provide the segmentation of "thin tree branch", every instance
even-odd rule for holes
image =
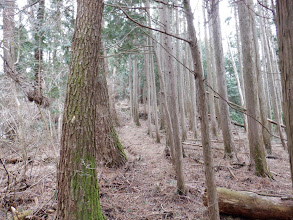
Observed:
[[[117,5],[117,6],[125,15],[129,20],[138,25],[144,28],[145,28],[155,31],[165,34],[172,37],[183,41],[189,43],[189,41],[188,40],[172,34],[165,32],[167,31],[162,31],[148,26],[140,23],[136,21],[127,14],[121,7]]]

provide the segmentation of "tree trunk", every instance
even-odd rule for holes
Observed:
[[[136,56],[133,61],[133,119],[136,125],[139,126],[140,126],[139,117],[139,112],[138,95],[138,89],[139,85],[138,76],[137,67],[137,63]]]
[[[14,32],[15,24],[14,20],[15,6],[15,1],[10,1],[6,0],[5,3],[6,4],[3,11],[3,34],[4,58],[6,62],[4,62],[4,70],[5,74],[9,74],[7,72],[9,67],[14,70],[14,62],[15,58],[14,45]]]
[[[175,166],[177,181],[177,190],[179,194],[185,194],[185,185],[183,171],[183,166],[182,162],[183,158],[182,153],[182,145],[180,135],[180,129],[179,125],[177,100],[176,91],[175,79],[174,60],[170,54],[172,54],[172,49],[170,36],[164,34],[164,46],[168,54],[165,53],[165,59],[166,59],[164,63],[167,64],[165,68],[167,75],[168,83],[169,85],[167,91],[168,108],[170,113],[172,124],[173,134],[172,138],[174,139],[174,146]],[[169,32],[170,28],[169,24],[170,20],[167,15],[169,15],[168,10],[168,6],[164,4],[163,9],[162,15],[164,27],[166,32]]]
[[[280,66],[282,83],[283,105],[284,116],[286,128],[287,138],[287,142],[289,154],[290,165],[292,185],[293,188],[293,110],[293,72],[292,74],[293,66],[293,22],[293,1],[289,0],[277,0],[277,14],[276,18],[279,49]]]
[[[252,1],[248,0],[238,2],[239,21],[240,27],[241,40],[243,59],[244,72],[245,88],[245,95],[247,102],[248,124],[248,134],[250,153],[250,161],[251,165],[254,170],[256,175],[263,176],[270,175],[266,162],[265,155],[263,139],[262,139],[260,126],[256,120],[260,121],[259,105],[258,100],[258,92],[256,74],[256,70],[255,55],[253,39],[252,23],[251,19],[252,19],[250,12],[248,7],[252,7]]]
[[[28,97],[29,101],[33,101],[37,104],[46,107],[50,106],[49,105],[49,100],[45,97],[43,95],[43,87],[42,89],[43,75],[42,77],[43,69],[42,65],[43,63],[43,46],[44,30],[43,25],[45,13],[45,0],[40,0],[38,4],[39,4],[37,13],[37,17],[35,27],[35,35],[34,35],[36,46],[34,53],[35,62],[33,67],[35,74],[34,90],[29,93]]]
[[[153,112],[155,124],[156,140],[157,143],[160,143],[160,135],[159,131],[158,116],[157,98],[156,88],[155,77],[154,66],[153,55],[151,55],[150,58],[151,58],[150,63],[150,72],[151,76],[152,90],[152,98]],[[150,41],[150,45],[153,46],[152,41]]]
[[[99,74],[99,57],[101,26],[103,7],[103,0],[92,1],[78,0],[77,18],[72,48],[72,57],[68,82],[63,121],[60,156],[58,179],[58,206],[57,215],[59,219],[70,219],[74,220],[83,219],[104,219],[99,202],[99,190],[96,171],[96,156],[98,156],[96,145],[96,124],[95,120],[96,116],[96,106],[97,102],[96,97],[97,82],[96,78]],[[89,33],[87,36],[83,33]]]
[[[207,23],[206,18],[205,9],[203,6],[204,26],[204,30],[205,38],[204,36],[205,46],[206,59],[207,67],[207,79],[210,86],[213,87],[212,84],[213,77],[212,76],[211,57],[210,51],[210,47],[208,39],[207,28]],[[216,119],[215,106],[214,97],[214,93],[211,88],[208,88],[209,94],[208,98],[210,115],[211,119],[211,127],[212,135],[217,138],[218,136],[218,132]]]
[[[264,36],[265,45],[265,50],[266,56],[268,60],[267,65],[268,63],[268,68],[269,72],[268,77],[269,90],[270,90],[272,104],[274,115],[274,119],[277,123],[277,130],[278,130],[282,145],[284,149],[287,149],[287,147],[284,136],[282,132],[281,123],[280,109],[278,104],[278,100],[276,88],[277,87],[273,75],[277,74],[277,72],[278,72],[276,67],[274,67],[273,58],[273,51],[271,51],[270,44],[270,42],[266,35],[268,33],[266,32]]]
[[[181,132],[181,136],[182,142],[186,140],[187,138],[187,134],[185,122],[185,113],[184,98],[183,87],[182,83],[183,79],[181,68],[181,64],[177,62],[176,66],[178,78],[177,82],[178,86],[178,100],[180,116]],[[175,13],[175,34],[179,36],[179,20],[178,11],[176,8]],[[181,54],[180,45],[180,41],[178,40],[176,40],[176,55],[177,59],[181,60]],[[178,0],[175,0],[175,5],[178,5]]]
[[[200,54],[193,21],[193,14],[192,14],[189,0],[184,0],[183,3],[184,3],[186,18],[188,26],[189,38],[191,39],[190,43],[190,47],[194,65],[194,77],[196,80],[198,91],[198,101],[199,111],[201,130],[204,160],[205,173],[207,189],[208,197],[208,202],[209,218],[212,220],[220,220],[219,213],[218,200],[217,196],[215,180],[213,161],[213,157],[210,139],[209,132],[208,114],[205,88],[204,84],[203,71],[200,59]]]
[[[210,48],[211,66],[211,72],[212,78],[215,80],[212,80],[212,86],[215,91],[217,91],[218,85],[216,74],[215,56],[215,49],[213,40],[210,39],[213,39],[213,31],[210,17],[209,19],[209,26],[210,44]],[[221,129],[221,125],[220,127],[221,121],[221,117],[220,113],[219,100],[214,98],[215,112],[217,121],[218,129]],[[219,95],[214,93],[216,92],[213,91],[212,95]]]
[[[236,31],[236,37],[237,45],[238,55],[237,53],[238,58],[239,72],[240,78],[239,76],[240,85],[241,89],[243,93],[242,92],[243,98],[243,107],[246,108],[245,94],[244,91],[244,82],[243,69],[243,65],[242,52],[240,42],[240,36],[238,20],[237,13],[237,6],[235,3],[234,10],[235,23]],[[247,116],[244,114],[243,114],[245,130],[247,131]]]
[[[130,54],[128,58],[129,72],[129,91],[130,99],[129,97],[130,101],[129,99],[130,111],[130,117],[132,120],[133,116],[133,86],[132,71],[132,65],[131,58]]]
[[[261,219],[268,220],[266,219],[283,220],[288,220],[292,219],[293,213],[293,200],[283,200],[279,197],[265,196],[259,195],[255,193],[246,191],[237,191],[224,188],[216,188],[219,196],[219,203],[220,213],[228,214],[229,215],[245,217],[251,219]],[[207,205],[206,199],[206,195],[203,196],[204,204]]]
[[[269,124],[267,120],[268,116],[268,111],[269,111],[266,107],[267,102],[264,87],[264,83],[261,69],[261,65],[259,49],[257,33],[256,26],[256,21],[254,13],[251,13],[252,18],[251,19],[252,23],[251,24],[253,35],[253,40],[254,58],[256,62],[256,66],[257,84],[259,94],[258,96],[259,102],[260,116],[262,124],[261,130],[262,130],[263,139],[265,148],[266,148],[268,153],[271,154],[271,139],[269,131]]]
[[[118,140],[117,134],[112,126],[110,132],[106,133],[110,126],[106,124],[111,122],[109,107],[109,98],[107,92],[107,87],[105,77],[101,71],[99,60],[101,44],[101,28],[103,9],[103,0],[77,0],[77,16],[73,40],[71,62],[67,86],[66,101],[65,99],[60,156],[60,160],[58,170],[58,206],[57,213],[58,219],[66,220],[69,219],[75,220],[82,219],[104,219],[99,202],[99,191],[96,168],[97,164],[96,159],[110,155],[101,155],[102,153],[112,151],[114,145],[110,146],[106,139],[112,138],[117,146],[118,144],[121,151],[122,147]],[[116,158],[111,159],[116,162]]]
[[[222,97],[219,99],[220,107],[221,121],[221,125],[223,136],[225,151],[225,157],[236,159],[234,141],[232,134],[231,127],[231,121],[229,113],[229,109],[226,100],[228,100],[227,89],[226,78],[225,74],[224,57],[222,43],[222,38],[220,21],[219,8],[219,1],[212,0],[212,13],[213,31],[214,47],[215,47],[216,65],[218,84],[219,95]]]
[[[103,68],[102,71],[105,72],[106,80],[109,93],[109,99],[110,113],[113,120],[114,125],[116,126],[120,126],[119,118],[118,117],[115,106],[115,80],[117,69],[114,65],[112,77],[110,78],[109,68],[108,64],[107,51],[106,51],[103,46],[103,52],[104,60],[101,60],[102,68]],[[124,91],[126,90],[124,87]]]
[[[149,48],[150,56],[149,54],[150,62],[150,66],[149,73],[151,86],[152,92],[151,90],[152,95],[152,99],[153,113],[155,122],[156,140],[157,143],[160,143],[160,137],[158,121],[158,117],[157,100],[157,96],[155,78],[153,54],[152,55],[151,50],[153,47],[153,43],[152,39],[149,39]],[[146,1],[147,12],[150,14],[149,7],[149,0]],[[148,20],[148,24],[151,28],[151,19],[149,15]]]

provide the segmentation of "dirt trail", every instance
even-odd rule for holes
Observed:
[[[141,127],[137,127],[132,123],[128,123],[123,127],[118,129],[121,141],[126,150],[129,161],[125,168],[121,171],[114,170],[110,173],[100,175],[101,199],[101,203],[105,213],[109,219],[195,219],[199,219],[203,211],[197,212],[200,201],[194,195],[180,196],[176,194],[176,183],[174,171],[169,160],[164,155],[164,151],[165,145],[156,143],[154,138],[150,138],[147,134],[147,127],[145,121],[141,121]],[[163,139],[162,143],[166,142]]]
[[[162,139],[161,144],[156,143],[154,138],[150,138],[147,134],[147,126],[146,121],[140,120],[142,126],[138,127],[128,119],[124,123],[123,127],[118,128],[119,135],[128,157],[128,163],[123,169],[102,169],[99,176],[101,191],[101,204],[104,212],[108,219],[200,219],[208,219],[207,210],[202,203],[202,198],[205,188],[205,180],[203,166],[203,161],[202,148],[199,140],[193,140],[190,133],[188,139],[184,145],[186,156],[183,160],[186,185],[189,190],[186,196],[179,196],[176,192],[176,177],[169,158],[166,158],[164,152],[165,145],[164,134],[161,134]],[[288,156],[287,152],[282,149],[279,144],[274,144],[273,148],[276,159],[267,159],[269,167],[276,179],[272,181],[267,178],[256,177],[249,169],[249,154],[247,137],[243,130],[234,127],[234,136],[239,160],[245,164],[244,166],[232,165],[229,160],[224,160],[223,140],[212,140],[216,180],[216,185],[236,190],[244,190],[262,193],[284,195],[291,193],[290,174],[289,169]],[[222,216],[221,219],[227,219]]]

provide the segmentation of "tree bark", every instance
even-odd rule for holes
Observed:
[[[246,191],[237,191],[219,187],[217,190],[219,197],[219,203],[220,213],[237,216],[245,217],[251,219],[261,219],[288,220],[292,219],[293,213],[293,200],[282,200],[280,197],[266,196],[259,195],[255,193]],[[206,195],[203,196],[204,204],[207,205],[206,199]]]
[[[130,54],[128,58],[129,74],[129,92],[130,98],[129,102],[130,108],[130,117],[132,120],[133,116],[133,86],[132,71],[132,65],[131,58]]]
[[[207,79],[210,86],[213,87],[212,84],[212,80],[213,80],[211,57],[209,39],[208,41],[207,27],[207,23],[206,18],[205,9],[203,6],[204,26],[204,30],[205,38],[204,36],[205,48],[206,57],[207,69]],[[218,138],[218,132],[216,119],[215,106],[214,97],[214,93],[211,88],[208,88],[209,94],[208,98],[210,115],[211,119],[211,127],[212,135],[217,138]]]
[[[112,129],[112,133],[105,133],[107,123],[104,118],[104,114],[109,115],[109,108],[106,113],[104,106],[110,106],[106,104],[107,94],[107,87],[104,81],[105,77],[101,71],[99,60],[101,44],[101,29],[103,9],[103,0],[77,0],[77,16],[73,40],[71,61],[65,102],[60,153],[60,160],[58,170],[58,202],[57,215],[59,220],[98,219],[104,219],[99,202],[99,191],[96,168],[97,164],[96,159],[100,157],[100,150],[110,147],[104,143],[105,139],[112,135],[117,139],[117,135]],[[98,103],[104,99],[104,103]]]
[[[293,71],[293,34],[293,1],[289,0],[277,0],[277,14],[276,19],[277,27],[277,31],[279,50],[280,66],[282,83],[283,105],[283,109],[286,128],[287,138],[287,142],[289,155],[291,175],[292,185],[293,188],[293,110]]]
[[[3,48],[4,54],[4,58],[6,62],[4,62],[4,70],[5,74],[8,74],[8,67],[9,67],[14,70],[14,66],[15,54],[14,49],[15,51],[14,42],[14,34],[15,24],[14,20],[15,6],[15,1],[10,1],[6,0],[5,3],[6,4],[3,11],[3,42],[4,50]]]
[[[177,100],[175,80],[174,59],[171,55],[172,53],[172,49],[170,36],[164,34],[164,46],[167,52],[165,55],[165,59],[166,59],[164,63],[167,64],[165,68],[167,75],[168,83],[169,85],[167,91],[167,101],[172,123],[173,135],[172,137],[174,141],[174,148],[175,166],[177,181],[177,191],[180,195],[185,193],[185,185],[183,171],[183,164],[182,145],[180,135],[180,131],[178,115],[178,106]],[[168,33],[170,29],[170,20],[167,15],[169,15],[168,10],[168,6],[164,4],[163,7],[162,17],[163,19],[163,24],[166,32]]]
[[[190,47],[193,60],[194,68],[194,77],[196,80],[198,91],[198,107],[200,119],[201,131],[202,141],[204,160],[205,173],[207,189],[208,197],[208,202],[209,218],[212,220],[220,220],[219,213],[218,200],[217,196],[215,180],[212,149],[211,145],[209,133],[209,127],[207,105],[205,88],[204,84],[203,71],[200,58],[200,53],[196,36],[193,20],[193,14],[192,14],[189,0],[184,0],[183,3],[184,3],[186,18],[188,26],[188,30],[190,39]]]
[[[136,56],[133,61],[133,119],[136,125],[139,126],[140,126],[139,117],[139,111],[138,94],[139,83],[138,76],[137,67],[137,63]],[[148,117],[150,117],[149,115]]]
[[[220,21],[219,8],[219,1],[215,0],[212,0],[212,13],[213,31],[214,47],[215,47],[216,65],[218,85],[219,95],[220,93],[221,98],[219,101],[220,107],[221,121],[221,125],[224,143],[225,151],[225,157],[236,159],[234,141],[231,130],[231,122],[228,105],[224,100],[228,100],[227,89],[226,78],[225,74],[224,57],[222,43],[222,38]]]
[[[177,70],[178,80],[177,79],[178,89],[178,99],[180,116],[181,132],[181,136],[182,142],[186,140],[187,139],[187,135],[185,117],[184,95],[183,91],[183,87],[182,83],[183,79],[181,68],[181,64],[177,62],[176,66]],[[175,13],[175,34],[179,36],[179,18],[178,11],[176,8]],[[181,54],[180,45],[180,41],[178,40],[176,40],[176,55],[177,59],[181,60]],[[175,0],[175,5],[178,5],[178,0]]]
[[[245,0],[238,3],[239,20],[240,28],[241,40],[243,59],[244,72],[245,88],[245,95],[247,102],[248,124],[248,134],[250,153],[250,160],[251,166],[255,172],[256,175],[261,176],[270,176],[270,174],[266,163],[264,147],[263,139],[262,139],[260,126],[257,121],[257,120],[261,121],[260,118],[258,98],[259,93],[258,92],[256,74],[255,52],[254,49],[252,25],[252,18],[249,10],[251,10],[252,2],[251,0]]]

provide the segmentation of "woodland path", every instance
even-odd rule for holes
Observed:
[[[172,167],[170,159],[165,157],[164,151],[165,145],[165,140],[163,139],[161,144],[156,143],[154,138],[150,138],[147,134],[147,128],[146,121],[141,121],[141,126],[137,127],[134,123],[131,122],[118,129],[119,135],[122,143],[125,148],[129,161],[125,168],[119,171],[113,170],[106,174],[109,170],[103,172],[99,175],[101,191],[101,204],[105,213],[109,219],[198,219],[202,217],[203,210],[199,210],[204,207],[201,202],[201,196],[196,198],[196,196],[191,194],[184,196],[180,196],[176,194],[176,186],[175,173]]]
[[[99,173],[99,179],[102,208],[108,219],[202,219],[208,219],[207,214],[207,210],[202,203],[202,198],[205,188],[205,180],[203,166],[203,162],[202,147],[200,147],[200,141],[192,139],[190,132],[187,140],[184,145],[186,156],[183,160],[186,185],[189,190],[186,196],[181,196],[176,193],[176,186],[175,173],[172,167],[170,159],[165,157],[165,135],[161,133],[162,140],[160,144],[156,143],[154,138],[150,138],[147,134],[147,121],[140,120],[141,126],[137,127],[129,118],[122,123],[123,125],[117,129],[121,141],[128,157],[128,162],[123,168],[115,169],[102,169]],[[234,136],[239,159],[245,166],[232,165],[228,160],[223,160],[223,140],[212,139],[212,144],[214,155],[215,173],[217,186],[225,187],[236,190],[244,190],[267,194],[272,194],[283,195],[290,194],[291,190],[288,156],[287,152],[282,149],[280,144],[273,144],[275,159],[268,159],[268,165],[276,180],[271,181],[267,178],[256,177],[248,168],[249,160],[247,136],[244,131],[234,126]],[[221,219],[229,219],[222,216]]]

